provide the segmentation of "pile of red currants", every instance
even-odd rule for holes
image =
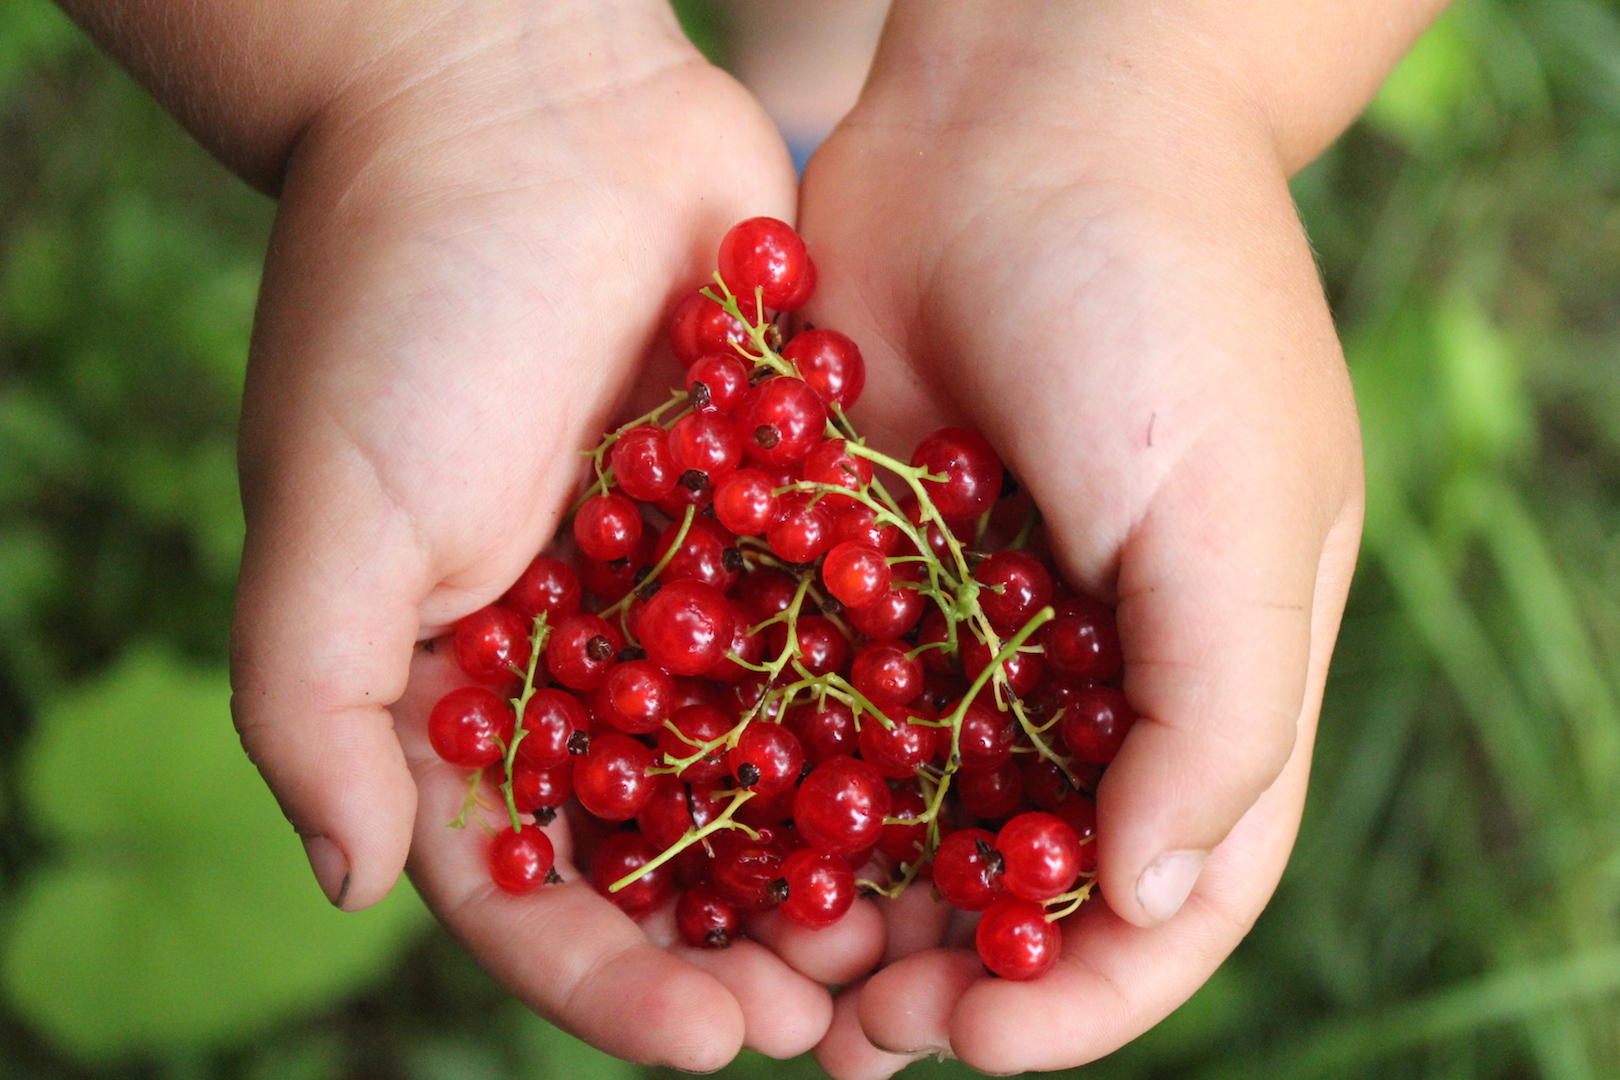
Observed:
[[[1053,569],[1038,511],[981,434],[953,427],[932,433],[905,463],[868,447],[846,418],[865,386],[864,362],[854,341],[832,329],[784,330],[815,288],[816,270],[799,236],[781,221],[757,217],[734,226],[721,243],[716,284],[687,296],[672,313],[668,343],[686,371],[685,389],[590,450],[590,481],[571,514],[575,563],[541,554],[498,603],[463,618],[453,632],[453,655],[474,684],[448,693],[431,711],[430,740],[444,761],[472,771],[469,811],[498,790],[507,811],[488,853],[494,883],[517,895],[558,880],[546,826],[564,809],[594,886],[634,918],[674,900],[678,931],[691,946],[723,947],[743,931],[742,917],[775,906],[794,924],[817,929],[838,921],[860,894],[896,896],[920,876],[957,909],[980,913],[975,942],[986,967],[1005,978],[1034,979],[1055,962],[1062,942],[1056,923],[1087,899],[1096,873],[1094,787],[1135,718],[1118,687],[1124,666],[1111,609],[1066,587]]]

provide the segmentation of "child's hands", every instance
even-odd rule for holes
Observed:
[[[1276,887],[1298,826],[1323,683],[1355,556],[1361,516],[1359,437],[1348,378],[1271,132],[1217,72],[1178,69],[1170,97],[1141,58],[1059,40],[1038,17],[974,51],[955,33],[936,43],[909,24],[937,8],[900,6],[861,104],[809,165],[800,221],[823,275],[807,317],[858,339],[871,365],[863,428],[897,448],[954,415],[986,432],[1044,509],[1056,551],[1070,579],[1117,603],[1130,699],[1143,715],[1099,789],[1101,902],[1068,921],[1059,967],[1034,983],[988,979],[971,950],[932,948],[950,935],[945,910],[912,889],[890,910],[890,959],[906,956],[847,993],[819,1057],[839,1080],[887,1075],[908,1059],[883,1053],[948,1052],[989,1073],[1060,1069],[1104,1055],[1155,1023],[1195,990],[1240,940]]]
[[[340,907],[363,908],[389,891],[411,849],[411,875],[434,912],[526,1003],[621,1057],[697,1070],[721,1066],[745,1043],[777,1055],[803,1052],[823,1036],[832,1010],[828,993],[755,944],[718,956],[668,955],[586,884],[573,883],[516,901],[490,883],[480,829],[448,830],[466,790],[462,778],[426,749],[425,713],[451,676],[445,659],[412,647],[500,594],[551,536],[581,471],[579,457],[627,392],[678,286],[689,288],[711,268],[716,240],[735,220],[765,212],[792,219],[795,182],[782,144],[752,99],[694,52],[661,4],[586,7],[604,22],[590,40],[562,47],[568,20],[458,42],[383,95],[341,100],[303,137],[288,169],[265,280],[244,406],[242,456],[248,534],[235,631],[236,713],[244,741],[300,832],[323,888]]]

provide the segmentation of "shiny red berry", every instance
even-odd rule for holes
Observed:
[[[555,626],[560,620],[577,612],[581,603],[582,589],[580,580],[573,569],[560,560],[543,555],[536,557],[502,598],[500,605],[513,611],[528,623],[544,611],[551,626]]]
[[[919,711],[907,705],[885,706],[884,713],[892,722],[892,726],[885,726],[878,718],[868,715],[862,717],[859,744],[863,757],[884,776],[894,779],[907,779],[913,776],[918,767],[934,759],[940,748],[940,734],[944,729],[918,722],[924,719]]]
[[[830,855],[852,855],[872,847],[877,840],[890,805],[890,793],[882,776],[868,763],[851,757],[838,757],[827,760],[816,766],[801,784],[793,804],[793,817],[799,832],[811,848]]]
[[[778,516],[766,531],[766,539],[773,554],[789,563],[805,564],[813,561],[826,552],[832,544],[833,514],[824,501],[805,491],[791,491],[780,496]]]
[[[699,515],[692,520],[680,545],[663,569],[658,580],[662,587],[680,581],[702,582],[723,592],[729,589],[740,576],[745,564],[736,546],[733,534],[722,525],[707,516]],[[654,552],[654,561],[662,561],[673,545],[682,523],[677,521],[671,523],[660,536]]]
[[[876,512],[868,507],[857,504],[838,511],[834,515],[834,543],[854,542],[873,547],[887,556],[895,553],[901,538],[900,529],[892,523],[877,524]]]
[[[712,741],[727,733],[735,723],[721,709],[711,704],[704,703],[686,706],[676,711],[670,719],[680,734],[665,728],[659,731],[657,741],[660,765],[686,760],[696,753],[702,744]],[[726,749],[723,745],[713,752],[688,765],[678,774],[680,778],[696,784],[715,780],[727,774]]]
[[[536,690],[524,707],[523,718],[524,736],[518,744],[516,758],[540,768],[551,768],[568,763],[576,733],[589,730],[589,714],[584,705],[573,695],[556,688],[544,687]]]
[[[700,358],[687,370],[686,387],[693,409],[727,415],[738,406],[749,387],[750,370],[748,364],[736,353],[715,353]]]
[[[872,482],[873,468],[871,460],[850,454],[844,439],[827,439],[817,445],[804,461],[803,480],[858,493]],[[852,496],[835,493],[822,493],[822,502],[835,512],[860,504]]]
[[[856,652],[851,668],[850,680],[855,689],[880,708],[887,711],[888,707],[910,704],[922,690],[924,671],[920,660],[909,656],[906,645],[895,641],[879,641],[865,644]]]
[[[651,797],[655,779],[647,773],[654,763],[652,751],[628,735],[613,732],[594,736],[586,753],[575,759],[574,772],[575,793],[583,808],[604,821],[624,821],[634,817]]]
[[[1017,764],[1010,760],[997,768],[978,772],[958,772],[956,780],[956,792],[964,810],[976,817],[989,820],[1002,818],[1025,807],[1021,773]]]
[[[613,492],[593,496],[584,502],[574,517],[573,533],[580,550],[591,558],[608,561],[628,556],[633,552],[641,536],[643,526],[639,510],[634,502],[623,494]]]
[[[578,568],[580,580],[586,590],[607,603],[616,602],[638,585],[638,575],[654,563],[655,538],[644,531],[635,551],[629,557],[608,561],[597,560],[582,555]]]
[[[756,798],[772,796],[790,788],[798,781],[805,758],[799,741],[792,731],[779,724],[754,722],[746,728],[727,758],[729,770],[739,786],[756,792]]]
[[[761,567],[750,572],[741,578],[734,588],[733,597],[754,623],[761,622],[788,609],[797,591],[797,582],[792,575],[772,567]]]
[[[711,885],[699,884],[683,893],[676,904],[676,925],[685,943],[693,947],[715,949],[726,947],[741,934],[741,919],[734,905],[723,899]]]
[[[512,778],[514,803],[519,813],[534,813],[546,808],[555,809],[565,804],[574,792],[572,764],[568,763],[544,769],[525,761],[514,761]],[[492,782],[499,786],[501,766],[498,762],[488,770]]]
[[[1038,978],[1054,965],[1061,950],[1061,932],[1055,924],[1046,921],[1044,909],[1038,903],[1014,897],[1004,897],[990,903],[981,917],[975,935],[976,948],[981,960],[991,972],[1006,979],[1020,981]]]
[[[797,657],[800,664],[813,676],[819,676],[843,670],[850,656],[849,642],[831,620],[819,615],[801,615],[796,623]],[[767,629],[767,652],[772,655],[780,655],[786,644],[787,626],[778,622]]]
[[[734,352],[733,344],[746,344],[749,339],[745,325],[728,315],[720,304],[704,295],[701,288],[685,296],[672,312],[668,329],[668,337],[674,357],[684,367],[689,368],[704,355]],[[739,307],[746,316],[753,317],[755,313],[753,295],[750,291],[747,296],[738,296]]]
[[[930,434],[919,443],[911,459],[910,465],[944,478],[940,480],[923,480],[923,486],[946,521],[962,521],[976,518],[990,509],[999,495],[1003,482],[1003,464],[987,440],[977,432],[960,428],[945,428]]]
[[[775,485],[766,473],[758,469],[744,468],[733,472],[719,483],[714,494],[714,510],[719,522],[736,535],[756,536],[766,531],[778,519],[780,512],[779,496],[775,492]]]
[[[645,865],[658,855],[659,851],[639,832],[613,834],[603,840],[593,855],[591,867],[591,880],[596,889],[632,918],[640,919],[668,900],[674,889],[673,873],[668,863],[649,872],[616,893],[610,891],[610,886],[630,873]]]
[[[933,873],[935,886],[945,900],[960,910],[971,912],[982,911],[1003,892],[1000,882],[1001,855],[994,848],[995,835],[983,829],[967,828],[950,834],[942,840],[934,856]]]
[[[646,502],[656,502],[670,493],[681,475],[671,456],[668,433],[658,425],[644,424],[630,429],[618,437],[609,453],[609,463],[613,470],[613,481],[630,498]]]
[[[658,730],[671,715],[676,694],[673,676],[650,660],[631,660],[619,664],[611,671],[603,689],[609,709],[606,719],[616,728],[632,735],[645,734]]]
[[[1095,686],[1079,690],[1072,695],[1060,726],[1064,740],[1072,754],[1080,761],[1106,765],[1116,756],[1137,716],[1122,692],[1111,687]]]
[[[890,823],[883,826],[877,846],[880,853],[895,867],[916,861],[923,853],[927,834],[927,823],[915,821],[926,811],[926,801],[914,784],[907,784],[891,792],[891,806],[888,817],[902,819],[915,823],[902,824]]]
[[[1086,597],[1076,597],[1063,602],[1057,610],[1057,617],[1041,630],[1048,664],[1056,671],[1069,677],[1105,681],[1117,678],[1124,669],[1114,612],[1101,603]]]
[[[855,342],[838,331],[823,329],[810,329],[797,334],[782,351],[782,356],[796,366],[800,375],[829,406],[836,404],[846,411],[856,404],[864,388],[866,377],[864,360]]]
[[[733,601],[732,606],[732,638],[725,655],[704,673],[704,677],[715,682],[726,684],[736,683],[747,676],[753,670],[743,664],[758,664],[763,657],[766,643],[763,633],[750,633],[751,627],[747,614]]]
[[[761,911],[781,900],[781,888],[773,885],[779,878],[784,854],[778,847],[764,838],[756,841],[740,831],[729,830],[715,835],[711,841],[713,855],[710,867],[711,882],[720,896],[745,911]]]
[[[1017,736],[1017,723],[1010,713],[997,709],[983,700],[975,700],[967,705],[958,737],[961,770],[965,772],[984,772],[1000,768],[1011,760]]]
[[[1037,612],[1051,602],[1053,587],[1051,575],[1037,558],[1017,549],[993,553],[974,570],[974,578],[983,586],[978,597],[981,606],[993,629],[1002,636],[1010,636],[1025,625]]]
[[[457,622],[453,632],[452,642],[454,654],[461,669],[470,677],[480,682],[501,683],[516,676],[517,670],[528,662],[530,650],[529,625],[521,616],[505,608],[490,606],[471,613]]]
[[[917,563],[898,563],[891,568],[892,576],[890,589],[873,603],[857,608],[848,608],[845,617],[852,627],[866,636],[876,639],[894,639],[908,633],[922,617],[927,601],[916,588],[907,586],[921,581],[925,573]]]
[[[783,914],[789,921],[812,930],[825,928],[838,921],[852,906],[856,892],[855,875],[847,861],[840,857],[821,854],[808,848],[802,848],[787,856],[781,866],[781,878],[785,881],[787,894],[780,906]]]
[[[880,599],[890,587],[892,575],[886,556],[875,547],[859,542],[847,541],[836,545],[828,552],[822,567],[822,577],[828,591],[841,603],[848,607],[863,607]]]
[[[616,628],[594,615],[578,614],[562,621],[551,634],[544,654],[549,671],[558,682],[573,690],[593,690],[604,684],[624,644],[622,636]]]
[[[812,450],[821,442],[826,422],[825,408],[813,389],[801,380],[788,377],[772,377],[750,389],[732,416],[734,428],[747,456],[751,461],[770,466],[794,465],[803,462]]]
[[[734,295],[753,299],[758,288],[765,307],[776,310],[794,310],[810,297],[801,294],[806,275],[813,273],[810,260],[803,241],[789,225],[771,217],[755,217],[733,226],[722,240],[718,258],[720,276]]]
[[[848,706],[829,697],[823,704],[803,704],[790,710],[785,722],[798,737],[808,760],[814,765],[833,757],[854,754],[858,748],[857,733],[853,713]]]
[[[642,644],[650,660],[669,672],[682,675],[700,675],[724,657],[732,636],[732,607],[721,592],[713,586],[696,581],[685,580],[668,583],[652,597],[641,617],[639,628]]]
[[[1044,668],[1041,653],[1016,651],[1002,661],[1002,669],[1014,694],[1021,697],[1030,693],[1040,681]],[[987,644],[981,641],[972,633],[964,630],[959,634],[959,644],[964,672],[969,679],[976,679],[994,658]],[[985,693],[990,694],[990,685],[987,681]]]
[[[515,895],[529,894],[539,889],[554,866],[555,856],[553,845],[548,836],[537,826],[527,825],[515,833],[509,826],[497,834],[489,848],[488,863],[492,879],[503,891]]]
[[[511,705],[484,687],[471,686],[450,691],[436,703],[430,714],[429,723],[430,742],[438,756],[450,764],[467,769],[481,768],[502,759],[504,745],[512,738],[514,723]]]
[[[1002,854],[1004,862],[1002,884],[1013,895],[1036,901],[1048,900],[1070,890],[1079,874],[1080,840],[1074,829],[1053,814],[1037,811],[1016,815],[1003,826],[997,836],[996,847]]]
[[[672,426],[669,433],[670,456],[679,475],[679,483],[690,488],[713,487],[738,469],[742,456],[742,447],[728,418],[716,412],[693,412],[683,417]]]

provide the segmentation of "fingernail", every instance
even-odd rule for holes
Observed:
[[[303,838],[307,859],[324,894],[335,907],[342,909],[352,876],[347,858],[336,843],[323,835]]]
[[[1166,853],[1144,870],[1138,882],[1137,899],[1148,916],[1158,923],[1165,923],[1180,910],[1195,884],[1209,852],[1192,850]]]

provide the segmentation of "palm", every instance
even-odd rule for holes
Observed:
[[[1044,509],[1057,556],[1073,581],[1118,603],[1128,669],[1126,692],[1144,716],[1099,790],[1101,885],[1109,907],[1094,903],[1067,924],[1061,966],[1036,984],[987,980],[970,952],[927,948],[952,937],[944,911],[908,894],[889,914],[892,961],[840,1015],[820,1055],[834,1075],[870,1075],[885,1067],[868,1041],[897,1052],[950,1050],[989,1072],[1059,1068],[1102,1055],[1155,1022],[1196,988],[1236,942],[1275,887],[1297,826],[1318,700],[1359,526],[1356,439],[1348,388],[1309,261],[1278,178],[1259,191],[1256,218],[1188,225],[1187,197],[1108,164],[1128,151],[1007,118],[1022,113],[1005,102],[984,105],[984,123],[886,124],[881,104],[862,106],[819,152],[806,177],[800,222],[826,283],[807,314],[854,336],[868,353],[872,386],[858,422],[900,451],[943,419],[966,420],[987,433]],[[1171,839],[1175,849],[1215,849],[1183,914],[1158,928],[1135,894],[1136,879]]]

